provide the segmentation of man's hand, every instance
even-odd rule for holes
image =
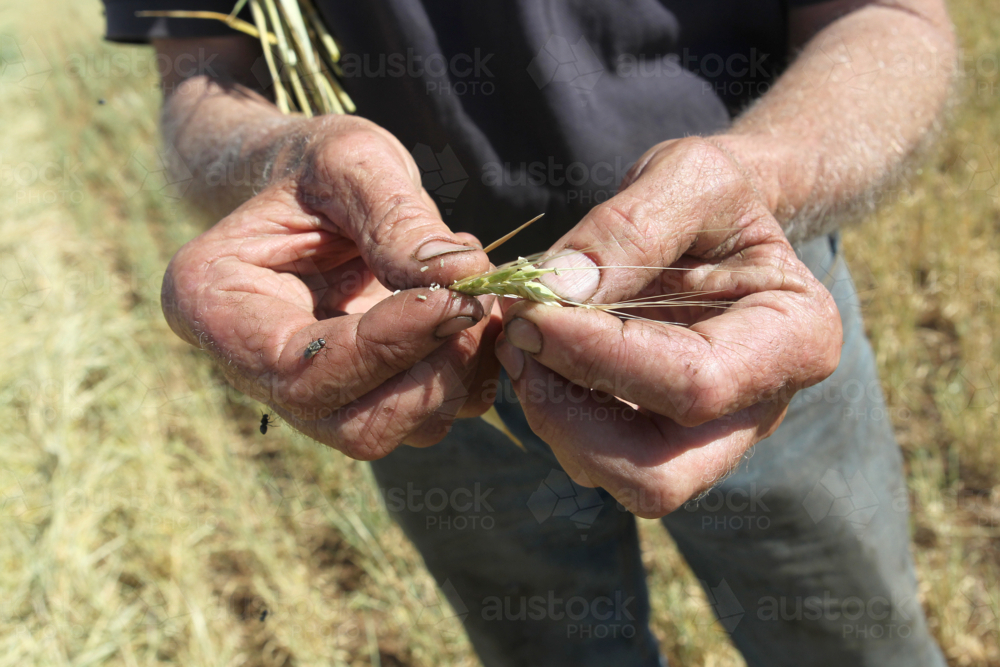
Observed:
[[[377,459],[403,443],[422,447],[440,441],[454,418],[485,412],[482,385],[499,370],[492,352],[500,317],[491,317],[492,299],[479,300],[445,290],[413,289],[421,285],[444,284],[486,270],[490,264],[473,236],[451,233],[421,186],[419,172],[410,156],[391,134],[358,117],[276,120],[278,128],[259,151],[273,155],[268,185],[208,231],[185,245],[170,262],[163,287],[162,304],[171,327],[184,339],[211,352],[235,387],[266,403],[295,428],[357,459]],[[326,347],[309,360],[303,356],[307,346],[322,337]],[[222,105],[226,101],[210,91],[200,98]]]
[[[496,351],[511,378],[532,429],[551,446],[567,472],[577,483],[605,488],[630,510],[642,516],[660,517],[711,486],[731,470],[751,445],[768,436],[781,421],[793,392],[825,379],[837,367],[842,340],[840,317],[831,296],[798,259],[767,205],[741,167],[723,145],[693,138],[665,142],[644,155],[626,178],[618,195],[594,209],[552,248],[555,254],[568,249],[580,251],[550,260],[543,266],[571,268],[541,279],[560,296],[579,303],[616,303],[636,296],[705,294],[704,298],[732,304],[721,310],[692,307],[637,311],[642,316],[691,325],[687,328],[620,318],[593,308],[552,308],[522,301],[505,310],[505,335]]]
[[[841,342],[840,321],[831,297],[796,258],[789,245],[826,232],[870,209],[874,193],[890,184],[939,118],[948,96],[956,46],[943,0],[832,0],[790,10],[790,46],[802,52],[776,84],[721,136],[668,142],[648,151],[625,180],[618,195],[595,209],[553,248],[585,251],[571,256],[591,267],[547,277],[554,291],[577,302],[609,303],[635,296],[708,291],[707,298],[733,301],[726,310],[666,309],[658,319],[692,325],[687,329],[616,318],[596,310],[517,304],[505,312],[505,336],[496,350],[514,382],[532,428],[551,445],[568,473],[580,483],[603,486],[626,506],[642,516],[663,516],[725,475],[748,448],[777,428],[794,391],[826,378],[836,366]],[[676,267],[678,272],[596,266]]]

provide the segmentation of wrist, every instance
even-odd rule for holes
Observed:
[[[223,217],[252,196],[270,181],[269,172],[292,136],[304,133],[300,127],[305,118],[283,115],[267,100],[249,90],[226,88],[205,76],[187,79],[165,99],[162,117],[162,132],[164,143],[173,157],[170,167],[174,178],[190,183],[185,194],[199,209],[216,218]]]
[[[802,146],[779,140],[770,135],[742,134],[726,134],[709,137],[708,140],[729,154],[754,187],[761,199],[784,229],[808,202],[817,182],[816,164],[802,157],[813,153]]]
[[[395,141],[394,137],[370,121],[355,116],[330,114],[311,118],[300,116],[283,116],[285,123],[274,128],[265,141],[259,143],[266,161],[264,187],[289,178],[299,181],[313,181],[318,175],[324,182],[329,180],[329,174],[324,173],[333,166],[337,166],[337,160],[330,161],[331,150],[338,144],[355,140],[362,136],[371,139]],[[406,153],[400,144],[399,150]]]
[[[310,119],[297,115],[282,116],[266,120],[254,128],[255,134],[244,146],[244,159],[253,166],[253,172],[256,176],[254,187],[256,192],[301,172],[314,133],[310,130]]]

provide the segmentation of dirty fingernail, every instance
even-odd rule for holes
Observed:
[[[515,318],[508,323],[504,328],[507,341],[513,346],[534,354],[540,352],[542,347],[542,338],[539,330],[534,324],[522,318]]]
[[[425,243],[416,251],[415,258],[419,261],[425,261],[446,254],[477,250],[475,248],[446,241],[438,240],[433,240]]]
[[[439,325],[435,331],[435,336],[439,338],[445,338],[471,327],[475,325],[476,321],[472,317],[464,316],[457,316]]]
[[[567,300],[582,303],[594,295],[600,282],[600,272],[594,263],[585,254],[578,252],[555,257],[542,264],[541,268],[567,269],[565,271],[543,275],[538,280],[544,284],[561,297]]]
[[[497,357],[506,371],[511,380],[517,381],[523,372],[525,362],[523,353],[506,340],[499,340],[496,345],[495,349]]]

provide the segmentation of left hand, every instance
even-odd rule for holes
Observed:
[[[554,246],[551,255],[569,249],[583,251],[550,261],[546,266],[572,266],[576,269],[541,279],[560,296],[581,303],[614,303],[637,296],[708,292],[698,300],[723,300],[724,308],[665,308],[655,315],[641,309],[640,316],[690,325],[685,327],[621,318],[598,310],[574,307],[554,308],[520,300],[505,309],[505,335],[497,342],[497,354],[506,369],[533,431],[550,445],[569,476],[582,485],[603,487],[632,512],[651,519],[668,513],[725,477],[755,443],[770,435],[781,422],[794,392],[828,378],[839,362],[842,339],[841,318],[830,294],[798,259],[772,212],[780,198],[763,190],[763,180],[747,171],[723,141],[689,138],[665,142],[648,151],[627,175],[617,196],[596,207]],[[673,267],[685,270],[625,267]]]

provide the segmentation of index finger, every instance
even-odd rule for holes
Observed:
[[[435,283],[448,285],[459,279],[485,271],[490,267],[487,255],[466,235],[454,233],[442,220],[433,202],[422,188],[419,170],[412,158],[392,135],[371,123],[353,117],[330,120],[340,126],[312,159],[312,172],[305,175],[300,185],[303,204],[322,212],[338,230],[356,243],[363,258],[381,283],[391,289],[403,289]]]

